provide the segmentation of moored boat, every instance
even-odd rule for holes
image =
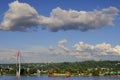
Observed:
[[[61,77],[66,78],[71,77],[70,72],[64,73],[52,73],[48,72],[48,76],[51,77]]]

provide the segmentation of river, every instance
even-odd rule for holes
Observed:
[[[62,78],[56,78],[44,76],[21,76],[20,79],[19,79],[15,76],[0,76],[0,80],[116,80],[120,80],[120,77],[76,77]]]

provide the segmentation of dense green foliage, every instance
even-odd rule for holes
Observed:
[[[70,69],[73,68],[71,69],[80,68],[99,68],[97,67],[106,68],[114,68],[118,67],[119,69],[120,65],[116,65],[119,63],[120,63],[120,61],[85,61],[83,62],[70,62],[56,63],[49,63],[49,64],[44,66],[44,68],[48,68],[46,69],[53,68],[62,68],[66,69],[65,68]]]

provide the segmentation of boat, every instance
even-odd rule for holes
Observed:
[[[70,72],[62,73],[52,73],[48,72],[48,77],[59,77],[66,78],[71,77]]]

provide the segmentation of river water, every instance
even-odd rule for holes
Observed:
[[[62,78],[56,78],[44,76],[21,76],[20,79],[19,79],[15,76],[0,76],[0,80],[116,80],[120,80],[120,77],[76,77]]]

